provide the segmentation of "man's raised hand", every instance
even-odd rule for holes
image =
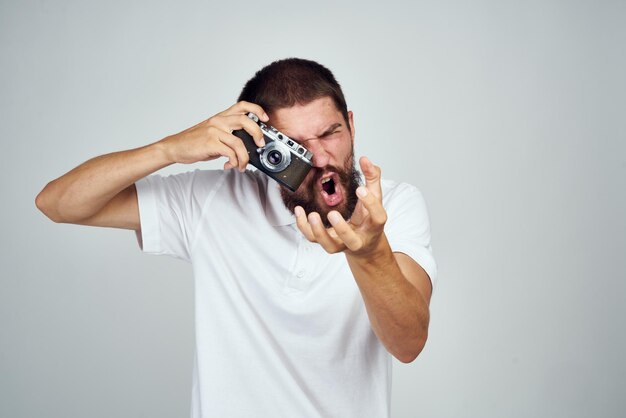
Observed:
[[[229,159],[224,165],[225,169],[236,168],[243,172],[249,160],[246,148],[241,139],[232,134],[233,130],[243,129],[249,133],[259,147],[265,145],[262,132],[258,125],[246,116],[249,112],[255,113],[262,121],[267,122],[269,118],[263,109],[258,105],[244,101],[240,101],[229,108],[192,127],[174,135],[169,136],[160,141],[168,160],[173,163],[189,164],[201,161],[209,161],[223,156]]]

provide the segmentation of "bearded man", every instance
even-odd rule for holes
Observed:
[[[192,262],[195,281],[196,352],[192,386],[191,417],[386,417],[390,415],[391,355],[406,363],[413,361],[423,348],[428,335],[429,303],[437,269],[431,251],[429,222],[423,197],[414,186],[381,179],[381,170],[364,156],[359,161],[363,179],[355,166],[353,148],[355,134],[354,117],[333,74],[326,67],[309,60],[291,58],[275,62],[258,71],[245,86],[236,105],[188,129],[144,147],[96,157],[46,185],[35,202],[52,221],[135,230],[143,252],[170,255]],[[244,143],[232,131],[244,129],[260,148],[265,142],[260,127],[245,115],[251,112],[312,152],[312,168],[296,192],[291,192],[258,170],[245,170],[249,160]],[[197,170],[167,177],[152,173],[173,163],[186,164],[226,157],[223,170]]]

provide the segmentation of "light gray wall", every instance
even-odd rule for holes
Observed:
[[[179,417],[188,415],[193,343],[192,284],[190,266],[176,260],[141,255],[132,233],[53,224],[34,209],[34,197],[47,182],[94,155],[143,145],[188,127],[230,105],[252,72],[275,59],[293,55],[315,59],[330,67],[344,87],[357,124],[357,154],[370,156],[389,178],[410,182],[422,189],[430,208],[435,252],[441,271],[433,299],[430,341],[421,356],[411,365],[394,364],[393,417],[617,417],[626,411],[625,329],[626,177],[626,47],[626,6],[619,1],[559,2],[458,1],[365,3],[354,1],[333,5],[323,2],[193,2],[0,1],[0,132],[2,162],[0,220],[0,417]]]

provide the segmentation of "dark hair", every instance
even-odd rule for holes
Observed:
[[[268,113],[278,109],[293,106],[297,104],[303,105],[322,97],[330,97],[337,108],[342,114],[349,128],[348,112],[346,102],[341,87],[330,70],[317,62],[298,58],[289,58],[273,62],[260,70],[246,83],[238,99],[258,104]]]

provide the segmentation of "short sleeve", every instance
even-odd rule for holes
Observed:
[[[199,220],[208,199],[219,187],[222,180],[221,171],[196,171],[167,176],[155,174],[142,179],[135,183],[137,192],[141,230],[138,236],[139,244],[143,251],[147,253],[168,255],[185,260],[190,261],[191,248]]]
[[[437,277],[437,266],[432,253],[430,223],[425,200],[418,189],[406,183],[395,184],[390,182],[386,182],[388,186],[383,198],[383,204],[387,212],[388,218],[385,228],[385,233],[393,252],[400,252],[406,254],[414,260],[428,273],[434,289]]]

